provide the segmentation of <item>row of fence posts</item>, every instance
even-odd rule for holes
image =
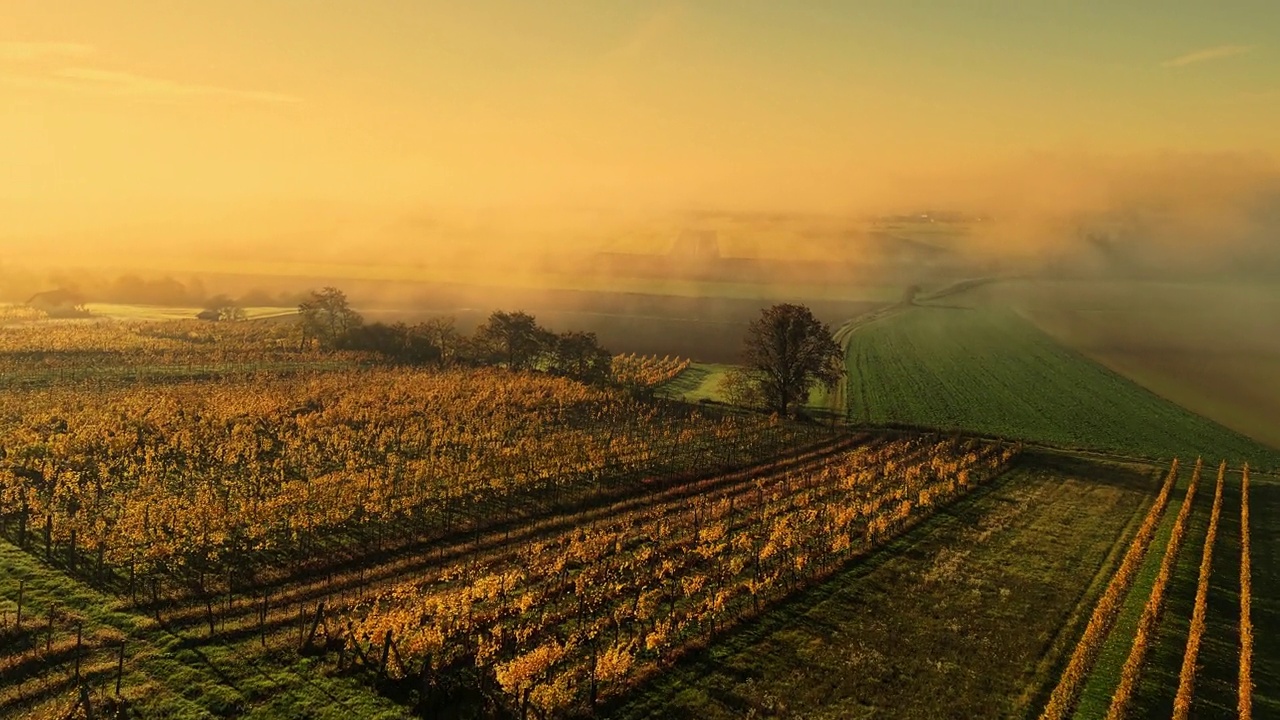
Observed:
[[[51,657],[53,653],[53,638],[58,625],[58,609],[56,605],[50,605],[42,620],[34,619],[37,625],[32,626],[33,618],[28,611],[25,580],[19,580],[16,608],[13,613],[12,627],[15,635],[20,635],[25,624],[32,628],[31,634],[30,653],[33,658],[40,656],[40,634],[44,635],[44,655],[40,660],[43,667],[36,677],[51,677],[61,665],[66,667],[70,682],[78,689],[78,698],[68,712],[66,717],[72,717],[79,711],[92,720],[95,716],[91,694],[87,683],[88,679],[82,673],[82,666],[87,656],[94,651],[103,648],[86,646],[83,620],[68,620],[64,628],[69,632],[74,625],[75,647],[69,658],[61,662]],[[107,686],[114,687],[115,706],[122,706],[122,687],[127,645],[127,639],[121,639],[115,647],[115,665],[113,682]],[[9,610],[0,611],[0,631],[10,626]]]

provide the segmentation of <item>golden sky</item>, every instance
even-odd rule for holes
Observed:
[[[693,205],[831,210],[860,207],[985,168],[1033,163],[1038,154],[1116,158],[1203,154],[1266,158],[1280,153],[1280,2],[921,0],[768,2],[759,0],[437,2],[433,0],[5,0],[0,5],[0,206],[10,233],[136,221],[155,222],[211,209],[334,203],[365,207],[495,206],[660,208]]]

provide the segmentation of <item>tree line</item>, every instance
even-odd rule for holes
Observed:
[[[417,324],[365,322],[340,289],[328,287],[305,294],[298,306],[304,346],[332,350],[350,350],[370,352],[392,363],[437,366],[498,366],[516,370],[537,370],[593,383],[613,381],[635,386],[624,377],[614,377],[615,362],[594,333],[575,331],[557,333],[541,326],[531,314],[520,311],[496,311],[469,337],[457,329],[452,318],[434,318]],[[741,363],[730,372],[719,388],[730,404],[785,414],[805,405],[812,387],[834,385],[843,375],[843,353],[827,325],[817,320],[806,306],[780,303],[764,310],[745,335]],[[243,302],[223,294],[204,298],[206,310],[197,317],[212,320],[245,320]],[[652,387],[660,381],[639,384]]]
[[[612,354],[601,346],[595,333],[575,331],[556,333],[538,324],[535,317],[523,311],[495,311],[469,337],[458,330],[450,317],[433,318],[416,324],[367,322],[350,305],[345,293],[332,286],[314,292],[298,306],[304,341],[326,349],[370,352],[396,363],[443,367],[462,366],[499,366],[514,370],[538,370],[590,383],[603,383],[611,377]]]
[[[24,300],[39,292],[60,291],[76,297],[78,302],[108,303],[200,308],[208,310],[265,306],[286,307],[297,303],[305,297],[294,291],[271,291],[261,288],[252,288],[238,293],[216,292],[196,276],[184,281],[169,275],[149,277],[131,273],[113,276],[91,271],[67,270],[54,271],[47,276],[4,265],[0,260],[0,297],[12,300]]]
[[[313,292],[299,307],[304,340],[328,349],[368,351],[395,362],[445,367],[454,365],[499,366],[514,370],[538,370],[591,383],[608,382],[612,377],[612,354],[601,346],[595,333],[575,331],[555,333],[539,325],[533,315],[520,311],[496,311],[467,338],[456,329],[452,318],[437,318],[412,325],[404,323],[365,323],[341,290],[329,287]],[[733,404],[773,411],[784,415],[805,404],[813,387],[832,387],[844,376],[844,355],[829,326],[816,319],[808,307],[794,304],[778,304],[764,310],[749,326],[744,341],[741,366],[728,375],[725,388]]]

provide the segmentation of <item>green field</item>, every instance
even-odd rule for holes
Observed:
[[[1200,455],[1227,458],[1234,466],[1248,460],[1256,467],[1280,467],[1280,452],[1172,403],[1061,345],[1013,311],[988,308],[934,305],[905,307],[861,325],[847,337],[848,409],[853,422],[874,425],[901,425],[980,433],[1064,446],[1163,459]]]
[[[727,404],[727,399],[721,390],[720,385],[725,376],[734,366],[729,364],[691,363],[689,367],[672,380],[662,385],[658,390],[661,396],[686,402],[699,402],[708,401]]]
[[[663,384],[658,391],[659,396],[679,401],[694,403],[707,402],[725,404],[731,404],[720,385],[727,374],[737,366],[729,364],[707,363],[691,363],[689,367],[673,379]],[[829,397],[825,388],[816,387],[810,390],[809,400],[804,407],[808,413],[828,415]]]
[[[716,718],[788,716],[835,718],[902,717],[940,718],[1023,717],[1034,713],[1079,633],[1152,495],[1157,470],[1044,456],[1030,459],[986,490],[980,490],[812,592],[800,596],[658,678],[611,714],[617,718]]]
[[[991,301],[1012,306],[1058,341],[1172,401],[1274,447],[1280,447],[1280,341],[1274,318],[1280,315],[1280,285],[1258,283],[1196,282],[1007,281],[974,294]]]

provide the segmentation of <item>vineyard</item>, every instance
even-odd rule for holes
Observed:
[[[322,353],[303,347],[288,326],[263,324],[36,322],[22,316],[0,330],[0,367],[7,390],[0,395],[0,533],[19,551],[94,587],[51,592],[38,567],[11,554],[1,607],[0,716],[90,684],[115,669],[114,701],[147,662],[133,659],[141,635],[137,620],[149,618],[164,631],[141,646],[206,630],[204,658],[219,646],[239,648],[249,634],[274,665],[281,647],[298,659],[294,631],[340,603],[439,565],[567,529],[636,498],[681,499],[695,489],[742,481],[744,468],[816,462],[852,442],[833,438],[829,429],[784,423],[764,415],[704,412],[685,405],[644,399],[626,389],[653,386],[683,371],[687,360],[623,355],[615,361],[614,385],[597,388],[549,375],[486,369],[427,370],[373,366],[357,353]],[[65,598],[98,591],[121,599],[95,604],[129,610],[101,613],[94,603],[68,608]],[[183,702],[171,696],[156,707],[184,715]],[[218,687],[229,670],[221,667],[209,681]]]
[[[900,442],[865,446],[829,458],[821,466],[797,468],[749,479],[674,505],[655,505],[613,515],[593,525],[505,549],[494,556],[446,566],[361,601],[346,612],[348,632],[339,642],[368,661],[383,647],[381,667],[390,677],[426,682],[428,688],[448,684],[438,674],[478,668],[482,686],[495,690],[524,718],[531,707],[544,717],[585,705],[593,708],[599,699],[674,660],[686,646],[707,642],[742,617],[760,613],[761,607],[827,575],[851,557],[877,545],[1000,470],[1012,458],[1013,449],[979,444]]]
[[[612,363],[612,371],[616,381],[625,386],[654,387],[670,381],[690,367],[690,360],[666,356],[662,357],[627,354],[614,356]]]
[[[556,714],[616,694],[790,593],[812,584],[1002,470],[1014,449],[964,441],[830,439],[821,431],[785,425],[764,416],[711,416],[663,404],[639,404],[624,393],[589,388],[556,378],[496,372],[421,373],[395,370],[254,383],[252,389],[229,382],[177,384],[145,391],[43,390],[9,394],[5,409],[4,528],[16,546],[127,600],[133,611],[152,616],[168,632],[210,643],[261,645],[255,654],[314,648],[349,672],[356,657],[393,695],[418,707],[456,703],[460,686],[487,707]],[[125,678],[125,631],[32,599],[24,580],[4,612],[4,626],[21,651],[4,662],[5,674],[22,679],[0,707],[19,707],[88,676]],[[71,667],[52,685],[41,667]]]
[[[163,586],[206,594],[209,577],[252,586],[281,568],[302,575],[409,544],[468,534],[534,516],[582,506],[644,488],[747,465],[820,438],[821,430],[782,424],[763,416],[708,416],[681,406],[642,403],[618,391],[591,388],[559,378],[492,371],[431,372],[386,370],[237,382],[186,383],[142,389],[105,389],[96,393],[57,389],[5,393],[0,403],[0,526],[14,542],[104,584],[159,592]]]
[[[325,353],[305,346],[294,324],[269,322],[213,323],[194,320],[126,323],[107,320],[11,321],[0,316],[0,389],[93,384],[140,384],[216,377],[346,369],[362,364],[367,359],[356,353]]]
[[[696,695],[688,717],[782,713],[778,698],[801,692],[765,684],[815,667],[807,684],[841,683],[835,696],[807,698],[814,708],[884,703],[928,717],[947,707],[1060,717],[1203,716],[1206,707],[1272,708],[1265,633],[1273,626],[1267,600],[1252,601],[1247,476],[1223,466],[1212,494],[1200,465],[1157,472],[1146,461],[1093,461],[1005,442],[913,431],[852,433],[829,426],[673,401],[651,391],[690,370],[687,359],[617,355],[608,384],[590,385],[544,372],[399,366],[356,353],[323,353],[302,345],[285,324],[39,322],[19,317],[0,330],[0,717],[476,717],[661,717],[696,686],[732,704]],[[819,624],[836,634],[775,656],[796,639],[795,612],[846,594]],[[755,678],[755,662],[772,663],[759,684],[724,686],[710,660],[728,652]],[[799,664],[796,658],[846,632],[861,639],[853,656],[838,643]],[[897,673],[931,688],[919,697],[895,692]],[[1259,474],[1262,508],[1271,510],[1273,481]]]
[[[1225,462],[1220,464],[1210,494],[1203,489],[1210,477],[1199,460],[1186,478],[1175,461],[1157,498],[1108,587],[1094,609],[1093,616],[1042,713],[1042,720],[1061,718],[1206,717],[1237,717],[1250,717],[1254,691],[1251,670],[1253,664],[1248,509],[1249,467],[1232,474]],[[1234,538],[1223,538],[1226,503],[1238,503],[1240,521]],[[1171,498],[1176,485],[1184,488],[1180,503]],[[1165,512],[1173,503],[1179,508],[1175,516]]]

